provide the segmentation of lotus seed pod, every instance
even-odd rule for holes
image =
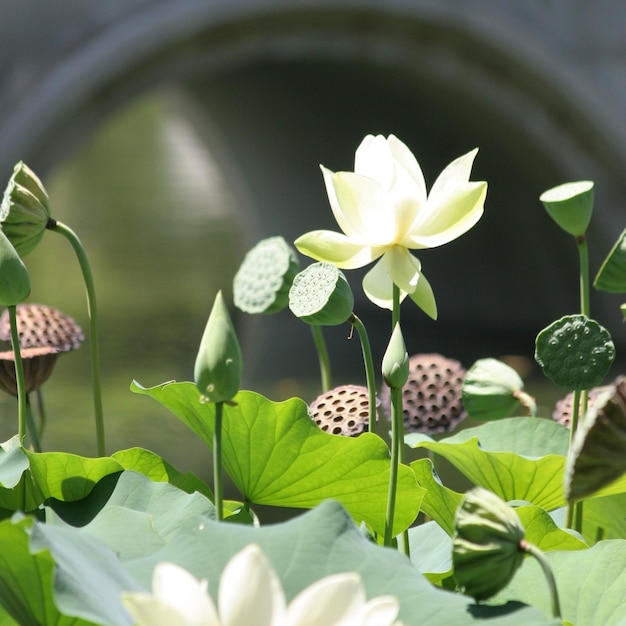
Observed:
[[[12,244],[2,230],[0,230],[0,305],[9,306],[15,306],[25,300],[28,296],[30,292],[30,280],[28,272],[25,266]]]
[[[593,191],[594,183],[590,181],[580,181],[562,184],[547,191],[540,196],[540,200],[553,220],[564,230],[575,237],[584,235],[590,222],[593,209],[594,195]]]
[[[588,410],[575,434],[566,464],[564,486],[566,498],[570,501],[581,499],[593,494],[626,473],[626,377],[620,377],[609,389],[598,397],[592,407]]]
[[[500,498],[488,490],[478,487],[468,492],[464,497],[456,513],[453,543],[453,558],[454,576],[458,585],[462,592],[473,597],[478,601],[487,599],[506,587],[523,561],[524,555],[521,543],[524,539],[525,532],[516,512]]]
[[[299,264],[295,250],[280,236],[263,239],[258,243],[246,254],[242,263],[234,278],[233,285],[233,296],[235,306],[247,313],[254,314],[273,314],[283,309],[288,305],[289,290],[296,275],[299,270]]]
[[[478,359],[466,373],[462,390],[463,405],[471,418],[480,421],[488,421],[501,419],[507,417],[520,406],[519,398],[524,385],[522,379],[514,369],[499,360],[491,358]]]
[[[554,410],[552,414],[552,419],[570,429],[573,411],[573,392],[569,392],[564,398],[556,402]],[[588,399],[587,410],[589,410],[593,407],[599,396],[610,389],[610,385],[603,385],[605,386],[595,387],[588,391]]]
[[[594,281],[594,285],[597,289],[614,293],[626,293],[626,230],[624,230],[612,248],[600,269]]]
[[[350,287],[343,273],[333,264],[322,262],[317,262],[307,267],[296,276],[289,292],[289,308],[296,317],[311,325],[328,326],[338,325],[346,322],[351,317],[354,304],[354,298]]]
[[[195,383],[202,396],[202,401],[213,402],[222,402],[231,400],[237,393],[240,385],[242,366],[242,357],[238,340],[227,308],[223,299],[221,290],[216,295],[214,304],[202,337],[198,354],[195,362],[194,375]]]
[[[595,321],[581,314],[562,317],[540,332],[536,338],[535,359],[549,379],[556,384],[570,390],[579,390],[588,389],[599,385],[607,374],[615,358],[615,346],[608,331]]]
[[[15,165],[13,174],[5,190],[0,208],[0,219],[2,229],[17,251],[19,255],[23,257],[35,248],[41,239],[48,225],[50,218],[50,207],[48,195],[40,180],[22,161]]]
[[[401,389],[407,381],[409,372],[409,357],[406,348],[401,329],[400,324],[396,322],[390,341],[383,357],[382,366],[382,374],[385,384],[391,388]]]
[[[466,371],[459,361],[436,354],[417,354],[410,357],[408,379],[402,389],[404,432],[419,432],[429,434],[448,432],[454,429],[467,415],[462,402],[461,390]],[[390,403],[390,388],[384,383],[380,391],[380,400],[382,409],[389,420],[391,414]]]
[[[318,396],[309,406],[310,415],[320,429],[331,434],[355,437],[369,430],[369,396],[367,387],[353,385],[342,385]]]

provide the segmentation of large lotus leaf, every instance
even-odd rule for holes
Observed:
[[[485,423],[475,428],[466,429],[453,436],[437,441],[425,435],[414,433],[405,436],[405,442],[412,447],[423,447],[443,456],[454,465],[473,483],[491,490],[506,501],[520,500],[529,502],[549,511],[564,505],[563,475],[568,443],[568,429],[550,420],[535,418],[508,418],[498,421]]]
[[[233,404],[225,403],[223,421],[223,462],[226,471],[246,500],[256,504],[303,508],[310,508],[329,498],[340,501],[358,522],[364,521],[380,534],[384,533],[390,462],[388,448],[382,439],[373,434],[366,433],[354,439],[326,433],[317,428],[309,416],[306,404],[297,398],[277,403],[253,392],[243,391],[237,395]],[[167,383],[147,390],[135,382],[130,389],[154,398],[178,417],[209,446],[213,446],[214,406],[210,403],[200,403],[198,391],[192,383]],[[407,466],[399,466],[394,536],[406,529],[416,519],[424,491],[417,486],[414,475]]]
[[[625,600],[626,580],[626,540],[609,540],[600,542],[591,548],[581,551],[558,551],[546,553],[557,583],[563,618],[573,624],[588,626],[616,626],[626,624],[626,604]],[[488,602],[498,603],[514,599],[532,603],[546,612],[550,612],[550,600],[545,577],[536,559],[527,557],[509,585]]]
[[[209,580],[209,591],[215,599],[221,572],[232,556],[251,543],[259,544],[282,581],[288,599],[321,578],[334,573],[356,571],[362,576],[368,597],[389,594],[397,595],[401,606],[401,619],[409,626],[465,625],[488,621],[490,626],[533,624],[539,626],[552,623],[539,611],[512,601],[496,607],[477,605],[468,597],[434,588],[401,553],[395,550],[378,546],[365,538],[343,507],[337,502],[327,501],[314,509],[287,522],[261,527],[219,523],[201,514],[196,516],[189,507],[190,496],[170,486],[156,485],[141,475],[126,471],[120,478],[111,499],[111,507],[122,511],[129,504],[129,516],[109,517],[106,506],[98,517],[112,526],[107,529],[96,523],[81,529],[55,524],[36,524],[38,547],[46,547],[57,559],[55,578],[55,598],[66,614],[97,616],[98,623],[116,625],[129,623],[115,612],[120,611],[119,594],[121,587],[149,589],[155,563],[166,561],[178,563],[199,578]],[[151,518],[163,542],[161,548],[151,543],[143,556],[126,551],[133,539],[142,545],[146,517]],[[166,507],[160,503],[158,498],[168,491]],[[93,599],[89,593],[98,585],[99,597]],[[114,553],[119,555],[119,561],[111,560]],[[102,538],[109,544],[103,549]]]
[[[3,520],[0,524],[0,586],[0,625],[9,626],[16,624],[23,626],[86,626],[92,622],[61,615],[55,604],[52,593],[54,560],[47,551],[39,551],[32,555],[29,548],[29,533],[34,520],[22,517],[14,520]]]
[[[583,504],[583,533],[589,542],[593,543],[597,540],[598,536],[605,539],[626,539],[626,493],[616,495],[585,500]],[[600,536],[598,529],[602,529]]]
[[[436,521],[429,521],[409,529],[410,551],[410,558],[415,567],[433,583],[437,583],[452,575],[452,539]]]

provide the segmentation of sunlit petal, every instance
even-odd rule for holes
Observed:
[[[429,197],[442,195],[447,196],[456,188],[468,182],[474,160],[478,152],[477,148],[451,162],[440,174],[430,190]]]
[[[400,289],[410,294],[415,291],[420,275],[420,271],[421,265],[418,259],[411,255],[406,248],[399,246],[394,246],[387,251],[383,258],[386,264],[388,273],[393,283],[397,285]]]
[[[307,233],[297,239],[294,244],[300,252],[316,260],[332,263],[342,269],[352,269],[361,267],[370,263],[380,257],[385,249],[381,247],[371,247],[356,243],[344,235],[331,231],[319,230]]]
[[[426,201],[426,186],[423,174],[418,162],[413,154],[403,142],[393,135],[389,135],[388,142],[394,158],[413,180],[420,196],[416,199]]]
[[[428,218],[414,228],[403,244],[411,248],[431,248],[446,244],[462,235],[474,226],[482,216],[487,189],[487,183],[483,182],[467,183],[445,198],[439,196],[437,200],[428,200]],[[442,204],[436,204],[438,200]]]
[[[373,246],[389,244],[392,240],[394,227],[392,216],[393,206],[386,190],[376,180],[350,172],[339,172],[332,174],[329,179],[325,171],[325,179],[328,185],[332,185],[336,201],[330,203],[337,221],[344,233],[356,242]]]
[[[289,606],[287,626],[338,626],[352,622],[357,623],[366,599],[360,576],[355,573],[346,573],[344,574],[332,575],[318,581],[296,596]]]
[[[430,317],[436,321],[438,315],[436,302],[432,288],[430,284],[421,272],[415,291],[409,295],[411,299],[418,306]]]
[[[257,544],[250,544],[230,560],[223,572],[219,587],[218,602],[222,626],[239,626],[252,623],[256,626],[283,626],[286,610],[286,600],[279,580]]]
[[[394,170],[395,170],[392,153],[390,147],[385,138],[381,135],[374,136],[369,134],[363,140],[355,153],[355,165],[354,172],[362,176],[368,177],[379,182],[384,189],[389,189],[393,183],[395,175]]]
[[[364,277],[362,285],[365,293],[369,300],[378,306],[386,309],[393,310],[393,283],[388,271],[387,264],[384,259],[380,259],[374,266]],[[407,294],[401,290],[399,299],[403,300]]]
[[[199,581],[185,569],[173,563],[164,562],[157,565],[154,571],[152,585],[153,594],[159,601],[175,610],[189,622],[201,625],[210,625],[219,623],[214,605],[207,591],[207,581]]]
[[[379,596],[367,602],[362,611],[362,626],[391,626],[397,618],[399,611],[399,607],[398,600],[393,596]]]
[[[156,599],[152,594],[131,592],[122,595],[121,599],[123,604],[138,626],[186,626],[190,623],[184,615]],[[212,623],[208,622],[197,622],[201,625],[220,626],[218,621]]]

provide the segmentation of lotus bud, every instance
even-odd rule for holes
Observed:
[[[234,278],[233,285],[234,304],[243,311],[250,314],[270,314],[275,313],[287,307],[288,303],[289,290],[296,275],[299,270],[299,262],[295,251],[280,235],[262,240],[257,244],[246,254],[242,263]]]
[[[579,181],[562,184],[547,191],[540,196],[540,200],[553,220],[564,230],[575,237],[580,237],[584,235],[590,222],[593,208],[594,196],[593,189],[595,184],[591,181]]]
[[[626,377],[620,377],[607,391],[597,397],[594,403],[587,412],[574,436],[565,471],[565,494],[568,500],[573,501],[589,496],[626,473]]]
[[[453,558],[454,576],[460,589],[477,600],[484,600],[494,595],[506,586],[522,563],[524,555],[523,543],[525,532],[517,514],[500,498],[488,490],[478,487],[466,493],[456,513],[453,543]]]
[[[237,393],[239,389],[242,369],[242,357],[238,340],[227,308],[223,299],[222,292],[218,291],[216,298],[201,340],[199,351],[195,363],[194,373],[195,383],[202,396],[202,401],[211,402],[222,402],[231,400]]]
[[[583,390],[598,386],[607,374],[615,358],[615,347],[609,332],[594,320],[580,314],[562,317],[540,332],[536,338],[535,359],[549,379],[556,384],[569,390]]]
[[[515,370],[506,364],[496,359],[490,358],[477,360],[466,373],[462,389],[463,406],[471,418],[480,421],[498,420],[507,417],[522,404],[528,408],[532,415],[536,410],[534,399],[523,391],[523,381]]]
[[[6,306],[15,306],[25,300],[28,296],[30,292],[30,280],[28,272],[25,265],[9,240],[2,230],[0,230],[0,304]]]
[[[594,287],[600,290],[615,293],[626,293],[626,228],[616,242],[603,263],[594,281]]]
[[[330,326],[337,325],[347,322],[352,315],[354,303],[354,297],[351,289],[343,273],[332,263],[319,262],[311,265],[296,275],[289,293],[289,308],[296,317],[311,325],[320,326]]]
[[[409,374],[409,358],[401,330],[400,324],[396,323],[389,343],[382,362],[382,373],[385,384],[391,388],[401,389],[407,381]]]
[[[0,208],[0,220],[2,229],[17,251],[19,255],[23,257],[35,248],[41,239],[50,221],[50,205],[48,195],[40,180],[22,161],[15,165],[13,174],[5,190]]]

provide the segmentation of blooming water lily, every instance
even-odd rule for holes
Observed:
[[[319,261],[330,262],[343,269],[359,268],[379,259],[363,280],[363,288],[368,298],[380,307],[392,309],[393,284],[398,285],[403,299],[407,295],[431,317],[436,319],[437,311],[432,289],[422,273],[420,262],[408,250],[438,247],[456,239],[475,225],[482,215],[488,183],[468,181],[477,148],[449,164],[439,176],[428,194],[420,166],[408,147],[392,134],[388,137],[367,135],[356,151],[354,172],[333,172],[321,166],[331,209],[343,233],[325,230],[311,231],[294,242],[299,251]]]
[[[218,592],[218,611],[207,591],[208,581],[199,581],[183,568],[171,563],[160,563],[155,568],[152,585],[152,593],[127,593],[122,596],[123,603],[139,626],[240,626],[244,625],[269,626],[400,626],[396,619],[399,609],[397,599],[391,596],[381,596],[367,601],[360,576],[355,573],[336,574],[321,579],[304,590],[288,605],[278,577],[256,544],[251,544],[233,557],[223,571]]]

